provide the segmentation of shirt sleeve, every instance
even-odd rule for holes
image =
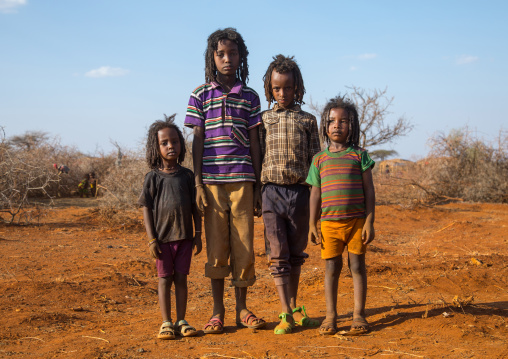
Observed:
[[[262,160],[263,162],[266,151],[266,129],[263,122],[261,122],[261,124],[259,127],[259,138],[261,153],[261,162]],[[261,121],[263,117],[263,114],[261,114]]]
[[[251,103],[251,110],[248,125],[248,130],[249,130],[258,126],[262,123],[261,118],[261,108],[259,96],[256,94],[252,100]]]
[[[309,185],[316,187],[321,187],[321,181],[319,169],[317,166],[317,162],[316,158],[314,158],[310,167],[306,181]]]
[[[201,96],[203,92],[197,89],[191,94],[188,104],[184,124],[184,126],[189,127],[195,127],[193,126],[204,127],[205,125],[205,119],[203,109],[203,102]]]
[[[374,167],[375,163],[370,157],[367,151],[366,150],[361,153],[361,163],[362,173],[366,171],[367,169],[372,168]]]
[[[310,151],[309,152],[310,159],[308,160],[312,161],[312,159],[317,153],[321,151],[321,146],[319,137],[319,133],[316,118],[313,116],[311,123],[310,133],[311,135]]]
[[[150,209],[153,209],[153,194],[154,190],[153,181],[153,176],[152,172],[150,172],[145,175],[145,177],[142,191],[138,200],[138,205],[146,207]]]

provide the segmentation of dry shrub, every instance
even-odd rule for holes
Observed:
[[[49,155],[51,149],[46,146],[33,146],[29,148],[19,148],[6,140],[3,130],[0,137],[0,219],[5,222],[12,224],[18,215],[18,222],[30,223],[34,219],[40,220],[43,203],[34,203],[33,198],[52,198],[48,191],[51,185],[58,182],[58,175],[51,166],[48,166],[44,159]]]
[[[495,144],[487,142],[466,128],[451,131],[449,135],[439,134],[429,140],[432,150],[424,166],[429,166],[433,169],[427,185],[436,196],[460,198],[467,201],[484,202],[508,202],[508,134],[501,131]]]
[[[105,177],[101,182],[99,189],[104,190],[103,195],[100,201],[101,206],[119,209],[132,209],[137,208],[137,200],[141,192],[145,175],[150,171],[143,157],[139,153],[133,152],[129,152],[122,160],[122,165],[111,168]]]
[[[409,162],[386,173],[383,163],[388,161],[381,162],[375,173],[375,181],[377,202],[410,206],[418,204],[434,204],[452,200],[483,202],[508,202],[508,139],[506,133],[501,132],[495,144],[489,143],[471,133],[468,128],[451,131],[449,135],[440,134],[436,135],[429,140],[432,150],[428,157],[415,163]]]

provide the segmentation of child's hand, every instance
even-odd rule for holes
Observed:
[[[317,228],[315,224],[311,224],[310,223],[309,228],[308,240],[317,245],[321,243],[321,239],[318,233]]]
[[[254,189],[253,199],[254,203],[253,202],[254,210],[254,216],[259,217],[257,218],[261,217],[262,213],[262,203],[261,192],[261,188],[259,184],[255,184]]]
[[[198,185],[196,188],[196,201],[198,208],[201,212],[204,212],[204,207],[207,207],[208,205],[205,191],[203,187],[203,185]]]
[[[150,252],[153,258],[159,259],[159,253],[161,253],[160,247],[159,246],[158,241],[154,241],[154,242],[150,244],[149,249]]]
[[[367,221],[364,226],[362,230],[362,240],[365,245],[373,241],[375,237],[375,232],[374,227],[372,222]]]
[[[202,246],[201,233],[196,233],[193,242],[193,251],[195,247],[195,250],[194,255],[198,255],[202,250]]]

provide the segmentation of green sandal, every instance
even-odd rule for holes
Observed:
[[[279,319],[281,319],[281,322],[275,327],[274,332],[276,334],[287,334],[291,333],[294,326],[294,324],[290,322],[287,321],[287,317],[289,317],[293,318],[292,314],[286,313],[282,313],[279,315]]]
[[[303,316],[303,318],[299,321],[295,321],[295,324],[300,326],[307,327],[318,327],[320,324],[319,320],[309,318],[306,312],[306,308],[302,305],[301,307],[297,307],[293,309],[293,313],[300,312]]]

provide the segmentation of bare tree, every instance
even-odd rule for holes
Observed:
[[[117,157],[115,162],[115,166],[117,167],[121,167],[122,163],[122,159],[124,156],[121,146],[119,145],[117,141],[112,141],[114,140],[110,139],[110,143],[114,145],[116,147],[117,151]]]
[[[46,143],[49,138],[48,133],[41,131],[28,131],[23,134],[11,137],[8,142],[9,144],[18,148],[23,149],[30,150],[37,147],[43,143]]]
[[[388,117],[390,115],[389,108],[393,104],[394,98],[387,95],[387,87],[383,90],[376,89],[372,90],[366,90],[356,86],[349,86],[349,91],[345,96],[350,98],[356,105],[358,111],[360,126],[360,147],[367,148],[382,145],[391,142],[397,138],[408,134],[413,128],[411,122],[404,116],[398,117],[393,124],[390,124]],[[311,99],[309,105],[310,111],[320,117],[323,107],[315,103]]]
[[[398,152],[394,150],[388,150],[378,149],[380,150],[369,151],[369,155],[374,159],[380,159],[378,160],[383,161],[387,158],[393,156],[398,155]]]

